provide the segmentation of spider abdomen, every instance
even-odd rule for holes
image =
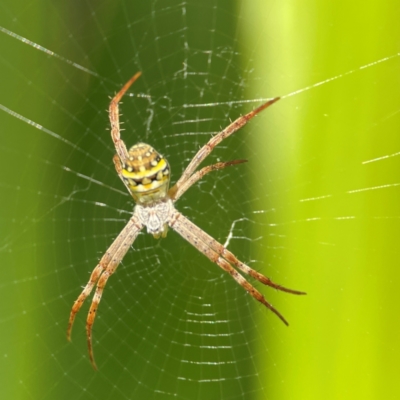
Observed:
[[[138,143],[130,148],[128,154],[129,156],[122,165],[121,177],[137,203],[142,204],[149,204],[166,197],[168,191],[170,178],[170,169],[168,161],[151,146],[144,143]]]

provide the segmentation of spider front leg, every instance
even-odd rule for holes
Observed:
[[[263,284],[274,288],[280,291],[298,295],[305,295],[306,293],[301,291],[290,289],[283,286],[275,283],[270,279],[262,274],[256,271],[247,265],[242,262],[231,252],[227,249],[220,243],[213,238],[190,221],[186,219],[185,223],[188,227],[195,235],[199,237],[214,251],[219,255],[223,257],[228,263],[234,266],[245,273],[256,279]]]
[[[121,239],[122,237],[126,236],[133,226],[132,221],[129,221],[128,223],[108,249],[92,272],[89,280],[83,290],[74,303],[70,313],[69,321],[67,331],[67,338],[70,342],[71,338],[71,333],[73,325],[76,315],[79,311],[86,298],[89,296],[100,277],[102,273],[106,270],[113,258],[120,245]]]
[[[97,367],[94,358],[92,342],[92,329],[100,301],[106,284],[110,276],[113,274],[139,233],[141,229],[139,222],[135,219],[133,222],[134,224],[129,232],[123,237],[119,236],[120,240],[119,245],[106,269],[100,277],[97,283],[95,293],[88,313],[86,327],[89,356],[92,365],[95,370]]]
[[[184,238],[213,262],[231,275],[251,296],[264,305],[274,313],[288,326],[288,321],[268,302],[260,292],[256,289],[241,275],[233,267],[233,265],[261,282],[278,290],[293,294],[302,295],[307,293],[286,288],[273,282],[268,278],[249,267],[240,261],[222,245],[205,232],[199,228],[176,210],[174,214],[171,218],[170,226]]]
[[[110,258],[107,252],[102,258],[99,264],[95,268],[92,272],[89,281],[77,299],[74,303],[72,308],[70,314],[67,331],[67,337],[68,341],[71,341],[71,334],[74,321],[76,316],[85,300],[90,294],[93,288],[98,280],[100,276],[106,268],[106,266],[108,263],[107,258]]]
[[[194,225],[185,217],[180,213],[176,211],[170,222],[170,226],[184,238],[214,263],[227,272],[254,298],[265,306],[276,315],[278,316],[285,325],[289,325],[287,321],[279,311],[269,303],[261,293],[255,288],[237,271],[223,258],[195,233],[191,229]]]
[[[89,353],[90,360],[94,369],[97,369],[94,359],[92,344],[92,328],[95,318],[97,309],[106,283],[108,279],[115,271],[124,256],[136,238],[142,228],[142,226],[134,214],[127,224],[109,248],[93,271],[88,283],[83,290],[74,304],[71,310],[67,331],[67,337],[70,341],[72,328],[75,318],[85,300],[90,294],[93,288],[97,284],[95,293],[88,315],[86,328]]]

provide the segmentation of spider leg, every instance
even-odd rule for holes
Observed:
[[[212,137],[197,153],[189,164],[176,184],[178,188],[186,182],[205,158],[209,155],[214,148],[225,139],[237,131],[245,125],[249,121],[259,113],[273,104],[281,98],[279,96],[268,101],[257,108],[244,115],[243,115],[238,118],[215,136]]]
[[[67,331],[67,338],[70,342],[71,338],[71,333],[73,325],[76,315],[79,311],[82,305],[85,300],[90,294],[93,288],[96,284],[101,275],[107,268],[119,246],[120,243],[124,236],[126,236],[132,228],[132,224],[130,220],[128,223],[120,234],[115,240],[102,257],[98,265],[94,269],[91,274],[90,278],[87,284],[77,299],[74,303],[70,313],[70,316]]]
[[[203,178],[206,174],[212,171],[223,169],[229,166],[244,163],[248,160],[233,160],[226,162],[221,162],[211,165],[205,167],[191,175],[189,179],[182,183],[179,187],[175,185],[169,190],[168,194],[171,199],[175,202],[192,186],[198,181]]]
[[[279,317],[284,324],[288,325],[287,320],[283,317],[281,313],[270,304],[261,293],[250,284],[238,271],[234,269],[230,263],[223,255],[218,253],[213,246],[216,241],[200,229],[189,220],[176,210],[171,218],[169,225],[178,233],[213,262],[215,263],[228,273],[254,298],[265,306]],[[275,284],[272,286],[282,290],[280,286]],[[291,291],[290,293],[303,294],[302,292]],[[264,277],[269,283],[270,279]]]
[[[93,357],[91,338],[91,330],[94,320],[98,304],[101,298],[105,283],[110,275],[113,273],[142,228],[142,226],[134,215],[127,224],[103,256],[98,264],[93,271],[87,284],[75,302],[71,310],[67,331],[67,337],[70,341],[72,328],[76,315],[80,309],[84,301],[90,294],[97,282],[96,291],[90,309],[87,320],[87,330],[89,353],[90,359],[94,368],[96,368]]]
[[[217,257],[217,259],[215,260],[208,256],[210,260],[214,262],[224,270],[230,274],[251,296],[264,305],[271,311],[280,318],[283,323],[288,326],[289,324],[288,322],[278,310],[272,306],[272,304],[268,302],[262,294],[255,288],[237,271],[225,260],[223,258],[219,257],[217,253],[213,252],[214,253],[213,258]]]
[[[128,152],[126,147],[120,136],[119,110],[119,106],[118,104],[123,96],[129,88],[140,76],[142,72],[137,72],[121,89],[114,97],[111,101],[109,107],[109,116],[111,127],[111,136],[115,146],[118,155],[122,161],[126,160],[129,156],[128,157]]]
[[[290,289],[283,286],[275,283],[270,279],[262,274],[256,271],[247,265],[242,262],[231,252],[227,249],[220,243],[208,234],[195,225],[190,220],[186,219],[185,223],[188,229],[203,240],[211,249],[221,256],[227,261],[245,273],[251,276],[266,285],[274,288],[281,291],[293,294],[300,295],[305,295],[306,293],[301,291]]]
[[[293,294],[300,295],[305,295],[306,293],[301,291],[290,289],[283,286],[275,283],[270,279],[262,274],[256,271],[242,262],[231,252],[227,249],[220,243],[185,217],[181,216],[185,219],[181,222],[186,225],[186,229],[190,230],[193,234],[202,240],[210,248],[232,265],[266,285],[274,288],[281,291]]]
[[[88,347],[90,360],[94,369],[98,369],[94,360],[92,341],[92,329],[99,303],[101,299],[104,289],[109,277],[113,274],[125,255],[136,238],[142,227],[136,219],[134,225],[128,233],[123,238],[113,256],[106,269],[100,277],[97,283],[95,293],[88,313],[86,327]]]
[[[128,191],[128,193],[131,193],[131,189],[128,185],[126,180],[123,178],[122,173],[122,169],[123,169],[120,158],[118,155],[119,154],[115,154],[113,158],[113,160],[117,174],[124,184]]]
[[[71,341],[71,333],[73,325],[76,315],[79,311],[82,305],[85,300],[90,294],[94,286],[105,269],[108,264],[109,252],[107,252],[102,258],[97,266],[96,266],[91,275],[89,281],[77,299],[74,303],[70,313],[69,321],[67,331],[67,337],[68,341]]]

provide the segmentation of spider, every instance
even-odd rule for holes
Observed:
[[[87,341],[90,361],[94,369],[98,369],[94,359],[92,340],[92,329],[96,314],[106,283],[117,267],[143,228],[147,227],[147,232],[156,238],[165,237],[169,226],[213,262],[225,271],[254,298],[278,316],[288,326],[287,320],[237,271],[239,270],[264,284],[281,291],[299,295],[306,294],[300,291],[289,289],[273,282],[268,278],[241,262],[234,254],[176,210],[174,203],[193,185],[210,172],[248,161],[246,160],[236,160],[216,163],[197,170],[198,167],[217,145],[242,127],[257,114],[279,100],[279,97],[273,98],[245,115],[241,116],[212,138],[198,151],[174,186],[169,190],[170,176],[170,166],[166,159],[148,144],[139,143],[128,149],[120,137],[119,102],[129,88],[140,76],[142,72],[137,72],[121,89],[109,103],[109,117],[111,125],[111,136],[117,153],[113,159],[117,173],[136,203],[132,216],[121,232],[108,249],[92,272],[88,282],[72,306],[67,331],[67,338],[71,341],[71,331],[75,318],[83,303],[96,285],[95,293],[88,314],[86,324]]]

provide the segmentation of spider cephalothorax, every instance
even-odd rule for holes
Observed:
[[[89,281],[73,305],[71,310],[67,332],[67,336],[70,341],[72,326],[76,315],[85,300],[96,285],[95,292],[87,318],[86,328],[90,360],[94,368],[97,368],[94,360],[92,344],[92,328],[105,285],[144,226],[155,238],[165,237],[169,226],[218,266],[228,273],[253,297],[273,312],[287,325],[287,320],[237,271],[239,270],[264,284],[279,290],[300,295],[305,293],[280,286],[240,261],[226,248],[176,210],[174,203],[194,184],[209,172],[245,162],[245,160],[236,160],[218,163],[196,170],[202,162],[218,144],[238,130],[256,115],[280,98],[273,98],[252,111],[238,118],[206,143],[195,155],[175,185],[169,190],[170,170],[168,162],[148,144],[138,143],[128,150],[120,137],[119,112],[118,104],[124,94],[141,73],[139,71],[128,81],[111,101],[109,109],[109,115],[111,126],[111,135],[117,153],[113,159],[117,173],[131,194],[136,203],[132,216],[121,232],[108,249],[92,272]]]

